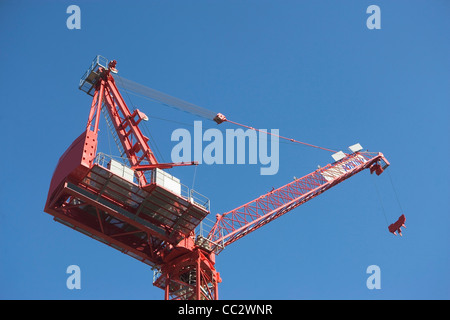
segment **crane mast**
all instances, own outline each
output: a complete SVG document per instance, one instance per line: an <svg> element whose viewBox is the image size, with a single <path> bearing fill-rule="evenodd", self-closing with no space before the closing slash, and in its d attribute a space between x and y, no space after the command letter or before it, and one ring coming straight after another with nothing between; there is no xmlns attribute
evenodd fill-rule
<svg viewBox="0 0 450 320"><path fill-rule="evenodd" d="M112 73L116 73L116 62L97 56L81 79L79 88L93 97L86 127L82 133L61 156L52 177L44 211L52 215L56 221L135 258L156 270L153 285L164 290L164 299L209 300L218 299L218 284L222 281L219 273L215 268L216 255L229 245L365 169L370 169L371 173L381 174L389 164L383 154L366 152L358 150L345 154L332 163L223 214L216 215L216 221L205 237L201 234L196 234L196 230L210 212L209 199L191 190L183 194L179 180L162 170L176 166L195 165L195 162L181 163L159 163L148 145L148 138L144 136L139 128L140 121L147 121L146 115L137 109L130 111L116 86ZM105 164L105 155L97 152L100 112L106 114L106 122L113 129L114 137L128 162L128 166L111 159ZM171 98L153 90L151 94L165 98L164 102L175 101L182 106L204 113L201 108ZM219 124L228 120L219 113L213 120ZM147 89L140 87L142 92Z"/></svg>

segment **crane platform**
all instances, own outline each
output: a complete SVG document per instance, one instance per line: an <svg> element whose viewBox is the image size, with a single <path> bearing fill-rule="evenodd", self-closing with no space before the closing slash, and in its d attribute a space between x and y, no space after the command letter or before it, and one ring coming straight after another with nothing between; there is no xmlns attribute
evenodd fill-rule
<svg viewBox="0 0 450 320"><path fill-rule="evenodd" d="M46 211L54 216L55 220L81 232L116 249L152 266L161 262L161 249L170 245L174 246L183 239L189 236L209 212L209 200L195 191L180 186L178 191L163 181L169 175L158 169L150 171L150 183L142 187L133 181L135 176L117 173L117 161L108 158L103 153L98 153L92 166L80 180L73 179L66 179L49 195L49 199L46 205ZM133 171L123 165L123 172ZM114 162L116 167L111 167ZM166 175L161 178L161 173Z"/></svg>

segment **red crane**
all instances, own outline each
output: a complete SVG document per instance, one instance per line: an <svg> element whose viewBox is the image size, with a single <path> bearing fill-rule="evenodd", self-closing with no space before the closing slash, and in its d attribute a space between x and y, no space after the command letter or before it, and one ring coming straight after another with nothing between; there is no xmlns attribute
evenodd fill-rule
<svg viewBox="0 0 450 320"><path fill-rule="evenodd" d="M196 234L195 230L210 212L208 199L192 190L183 190L179 180L162 170L176 166L197 164L195 162L183 163L159 163L147 143L149 139L142 134L138 124L148 117L139 110L130 111L116 86L114 77L116 62L97 56L81 80L79 88L93 97L86 128L60 158L52 178L44 211L54 216L54 220L85 234L149 265L156 270L154 285L164 290L164 299L218 299L218 284L222 281L215 267L215 257L228 245L326 191L341 182L366 169L378 175L390 164L382 154L365 152L358 149L348 154L340 153L340 157L334 162L255 199L237 208L217 216L215 223L206 236ZM106 122L112 128L122 153L130 163L125 165L97 151L97 137L101 111L105 116ZM218 123L229 121L219 113L214 120Z"/></svg>

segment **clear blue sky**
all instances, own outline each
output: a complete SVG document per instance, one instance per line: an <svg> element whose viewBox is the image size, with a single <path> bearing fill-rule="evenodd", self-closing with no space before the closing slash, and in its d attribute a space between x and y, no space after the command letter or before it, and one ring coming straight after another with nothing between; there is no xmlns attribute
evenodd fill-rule
<svg viewBox="0 0 450 320"><path fill-rule="evenodd" d="M218 287L221 299L450 299L449 167L450 39L450 1L364 1L249 1L55 1L49 1L0 1L1 124L3 134L0 178L0 299L163 299L163 291L152 286L152 270L136 260L53 221L43 210L51 177L58 159L85 126L91 101L89 96L77 89L79 79L96 54L117 60L120 74L129 79L224 114L231 119L259 128L280 129L280 134L322 146L341 150L357 142L369 150L383 152L392 165L388 170L407 220L403 238L395 237L388 232L382 206L390 223L401 214L388 174L378 177L363 172L231 245L217 257L216 266L224 282ZM211 198L212 216L230 210L270 190L332 161L329 152L280 142L280 170L276 176L260 176L259 165L206 165L196 168L195 189ZM165 161L170 161L170 133L183 125L156 119L162 117L192 125L196 117L133 98L133 102L150 116L149 128ZM366 27L367 7L372 4L381 7L381 30L370 30ZM81 7L81 30L68 30L66 9L71 3ZM74 263L81 268L81 290L68 290L66 268ZM368 290L366 268L377 264L381 270L381 290ZM171 172L188 185L193 183L194 168L179 168ZM102 139L98 147L108 154L108 140ZM211 122L204 122L204 128L217 126Z"/></svg>

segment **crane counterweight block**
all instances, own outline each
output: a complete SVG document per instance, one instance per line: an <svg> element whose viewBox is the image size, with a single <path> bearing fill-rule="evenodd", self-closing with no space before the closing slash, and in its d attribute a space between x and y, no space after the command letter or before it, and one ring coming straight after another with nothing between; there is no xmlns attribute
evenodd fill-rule
<svg viewBox="0 0 450 320"><path fill-rule="evenodd" d="M52 176L47 201L47 205L49 204L57 188L65 179L69 179L73 181L81 181L90 169L96 156L97 146L97 133L86 130L73 142L60 158Z"/></svg>

